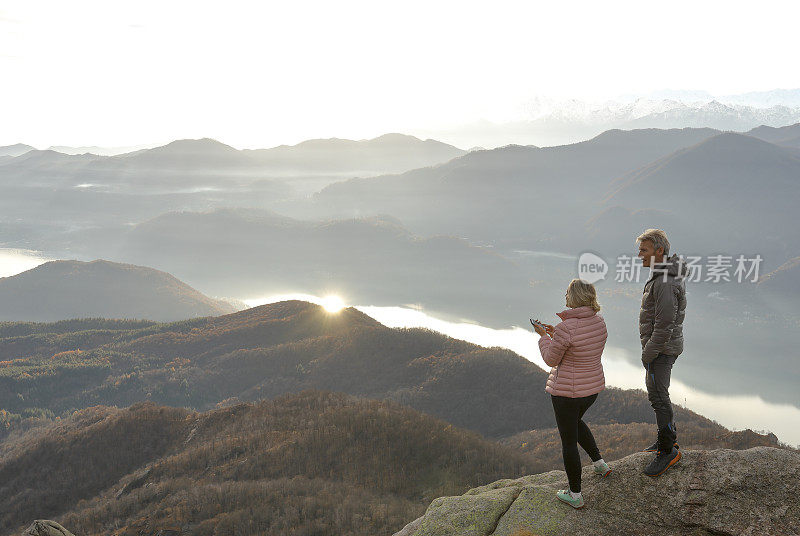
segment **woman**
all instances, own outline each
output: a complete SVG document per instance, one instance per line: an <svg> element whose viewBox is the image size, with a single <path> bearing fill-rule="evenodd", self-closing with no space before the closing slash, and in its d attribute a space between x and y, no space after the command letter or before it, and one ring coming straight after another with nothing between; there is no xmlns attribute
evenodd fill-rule
<svg viewBox="0 0 800 536"><path fill-rule="evenodd" d="M566 293L566 305L568 309L556 314L563 320L554 327L543 323L545 328L534 326L540 336L539 343L541 354L546 364L552 367L545 390L550 393L562 445L562 454L570 489L557 491L558 499L576 508L585 506L581 491L581 466L577 443L581 446L592 459L595 473L605 477L612 471L602 458L591 431L581 418L605 386L601 357L607 338L607 331L603 317L596 313L600 310L594 286L579 279L572 279Z"/></svg>

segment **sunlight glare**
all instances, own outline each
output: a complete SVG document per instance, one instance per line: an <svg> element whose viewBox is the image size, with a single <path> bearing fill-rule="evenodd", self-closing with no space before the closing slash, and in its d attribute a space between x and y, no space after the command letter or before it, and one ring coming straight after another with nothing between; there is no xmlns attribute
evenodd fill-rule
<svg viewBox="0 0 800 536"><path fill-rule="evenodd" d="M343 301L339 296L331 295L324 298L323 299L321 304L326 311L332 313L337 313L346 306Z"/></svg>

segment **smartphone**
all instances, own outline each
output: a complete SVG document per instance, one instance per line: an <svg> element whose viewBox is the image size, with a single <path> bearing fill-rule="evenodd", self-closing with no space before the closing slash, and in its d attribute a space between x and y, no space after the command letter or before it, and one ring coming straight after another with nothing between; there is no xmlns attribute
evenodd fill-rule
<svg viewBox="0 0 800 536"><path fill-rule="evenodd" d="M546 327L542 324L539 322L532 319L529 319L531 323L534 327L538 326L544 329L546 329Z"/></svg>

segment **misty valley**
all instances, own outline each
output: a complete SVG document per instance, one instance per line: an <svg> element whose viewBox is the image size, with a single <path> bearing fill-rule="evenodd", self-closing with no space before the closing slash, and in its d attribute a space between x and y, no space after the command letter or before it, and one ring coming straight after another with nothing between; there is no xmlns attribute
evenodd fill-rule
<svg viewBox="0 0 800 536"><path fill-rule="evenodd" d="M800 536L800 70L796 68L798 1L770 0L747 6L721 2L498 2L364 1L241 2L0 0L0 339L0 536Z"/></svg>
<svg viewBox="0 0 800 536"><path fill-rule="evenodd" d="M349 534L391 533L424 514L431 500L495 480L563 468L556 424L544 389L550 368L543 360L528 317L558 324L569 282L579 276L582 254L606 273L594 283L609 337L603 355L606 389L586 416L611 461L639 452L653 420L640 355L638 312L650 270L636 264L636 236L649 227L666 229L674 252L710 261L721 255L731 261L686 284L685 350L676 362L671 390L682 439L688 449L773 447L788 450L800 446L797 349L800 242L796 230L800 150L788 141L800 136L800 123L776 129L735 132L703 128L610 130L585 141L554 147L512 145L467 151L441 142L394 134L368 140L317 140L269 149L240 150L211 139L179 140L163 146L107 156L34 150L0 157L0 478L1 534L15 534L46 512L76 533L98 534L116 522L121 534L149 533L147 526L191 526L192 534L213 534L222 527L255 523L253 531L311 534L332 522ZM80 486L24 493L25 480L34 467ZM737 282L734 263L737 256L761 259L756 271ZM131 440L113 456L104 455L118 435ZM203 482L186 499L188 482ZM749 187L758 176L758 195Z"/></svg>

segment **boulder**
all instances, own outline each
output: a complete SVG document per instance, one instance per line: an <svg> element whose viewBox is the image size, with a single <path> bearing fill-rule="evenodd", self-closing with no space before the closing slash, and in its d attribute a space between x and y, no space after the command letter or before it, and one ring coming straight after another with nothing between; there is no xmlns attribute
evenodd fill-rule
<svg viewBox="0 0 800 536"><path fill-rule="evenodd" d="M56 522L48 520L35 520L32 524L23 534L23 536L74 536L72 533Z"/></svg>
<svg viewBox="0 0 800 536"><path fill-rule="evenodd" d="M614 472L604 479L594 474L591 466L583 467L582 490L586 507L577 510L557 500L554 492L567 487L566 473L560 471L502 480L471 489L462 495L434 499L422 517L410 523L394 536L533 536L570 534L575 536L630 535L664 536L671 535L722 536L771 535L800 536L800 451L770 447L756 447L741 451L724 449L682 451L681 461L660 477L652 478L641 473L654 454L636 453L610 464Z"/></svg>

